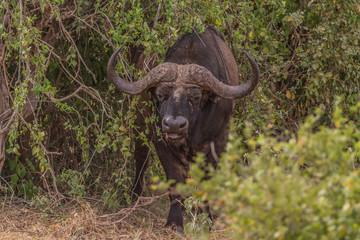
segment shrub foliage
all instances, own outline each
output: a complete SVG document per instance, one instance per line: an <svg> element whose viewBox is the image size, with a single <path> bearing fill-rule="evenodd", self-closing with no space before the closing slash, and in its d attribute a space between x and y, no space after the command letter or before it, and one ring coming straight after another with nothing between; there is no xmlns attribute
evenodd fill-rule
<svg viewBox="0 0 360 240"><path fill-rule="evenodd" d="M360 132L359 125L344 117L342 111L336 107L332 119L333 127L318 126L320 120L323 113L307 117L304 123L300 128L296 135L291 135L288 141L281 141L264 133L254 137L251 133L253 126L249 125L244 131L244 137L232 135L227 151L222 157L219 168L211 171L212 179L202 182L197 173L201 170L201 158L197 159L199 164L192 167L193 178L188 182L197 189L195 195L197 199L208 200L214 208L224 217L235 232L235 236L240 239L355 239L359 237L360 231L357 221L360 213L359 196L360 186L359 173L357 166L360 155ZM249 139L247 143L250 151L243 150L244 138ZM244 158L248 163L244 165Z"/></svg>

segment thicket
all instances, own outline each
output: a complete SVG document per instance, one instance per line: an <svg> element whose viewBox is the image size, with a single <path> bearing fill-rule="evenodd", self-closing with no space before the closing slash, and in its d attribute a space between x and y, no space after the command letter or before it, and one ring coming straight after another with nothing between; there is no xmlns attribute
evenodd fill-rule
<svg viewBox="0 0 360 240"><path fill-rule="evenodd" d="M265 132L254 135L254 126L249 122L240 137L231 133L226 153L222 156L218 170L210 169L211 178L207 181L202 181L202 172L203 160L200 155L197 160L197 164L192 166L191 173L193 178L189 180L187 186L182 186L182 192L194 192L191 202L196 203L208 201L218 215L223 217L228 224L228 228L234 230L233 235L236 239L357 239L360 235L360 227L357 220L360 214L360 181L358 167L360 156L360 131L359 124L344 116L343 112L337 105L331 116L333 127L319 126L324 112L319 108L314 115L308 116L296 134L290 134L288 141L281 141ZM208 234L206 227L192 224L188 224L188 232L202 236ZM355 114L359 114L359 103L350 110ZM245 138L248 149L244 148ZM196 217L201 219L201 214Z"/></svg>
<svg viewBox="0 0 360 240"><path fill-rule="evenodd" d="M52 199L66 199L94 197L102 199L105 208L114 210L129 202L130 185L133 180L133 139L138 136L144 138L145 134L137 131L135 112L141 105L138 99L115 91L106 76L106 65L109 57L116 47L124 45L119 71L126 79L134 79L145 74L151 67L162 61L166 51L182 34L196 29L200 31L209 23L223 33L237 60L244 80L249 70L241 50L246 48L260 65L261 81L253 94L237 104L227 153L223 157L219 168L208 184L198 181L201 174L194 166L192 184L201 189L199 198L209 200L225 217L241 238L309 239L317 237L350 239L358 235L358 180L359 122L358 118L360 55L360 3L355 0L332 0L316 1L298 0L232 1L206 1L130 0L120 1L76 0L5 0L0 3L0 152L1 194L4 199L14 196L30 199L39 205ZM160 165L153 150L152 163L147 176L164 178ZM340 96L335 110L334 103L336 96ZM316 108L322 113L314 116Z"/></svg>

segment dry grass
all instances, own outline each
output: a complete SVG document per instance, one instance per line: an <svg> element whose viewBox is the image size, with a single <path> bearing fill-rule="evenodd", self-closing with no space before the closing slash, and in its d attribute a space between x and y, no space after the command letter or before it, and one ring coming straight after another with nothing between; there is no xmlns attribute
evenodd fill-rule
<svg viewBox="0 0 360 240"><path fill-rule="evenodd" d="M160 196L144 198L139 201L134 205L120 209L118 212L109 214L102 212L101 207L94 203L81 201L81 203L78 201L54 207L47 207L42 209L36 208L23 201L13 202L6 201L2 203L0 214L0 239L7 239L5 240L18 239L161 239L197 239L197 237L191 237L187 234L179 235L164 227L166 219L168 207L166 194ZM216 230L211 233L210 239L229 239L226 230ZM188 216L186 221L191 221Z"/></svg>

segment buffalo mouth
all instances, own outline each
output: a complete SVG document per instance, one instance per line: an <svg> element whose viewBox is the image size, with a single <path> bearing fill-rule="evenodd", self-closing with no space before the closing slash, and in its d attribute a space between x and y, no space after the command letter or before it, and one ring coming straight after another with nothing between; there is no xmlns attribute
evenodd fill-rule
<svg viewBox="0 0 360 240"><path fill-rule="evenodd" d="M171 132L166 132L165 135L166 140L171 141L175 141L180 140L185 138L185 135L183 133Z"/></svg>

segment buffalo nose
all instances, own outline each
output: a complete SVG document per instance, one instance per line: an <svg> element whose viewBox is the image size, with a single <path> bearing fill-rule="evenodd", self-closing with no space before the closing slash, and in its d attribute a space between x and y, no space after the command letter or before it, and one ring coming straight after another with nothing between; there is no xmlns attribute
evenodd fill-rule
<svg viewBox="0 0 360 240"><path fill-rule="evenodd" d="M162 123L162 127L164 132L183 133L185 133L187 130L189 125L188 120L181 116L174 117L172 116L167 116L163 118Z"/></svg>

